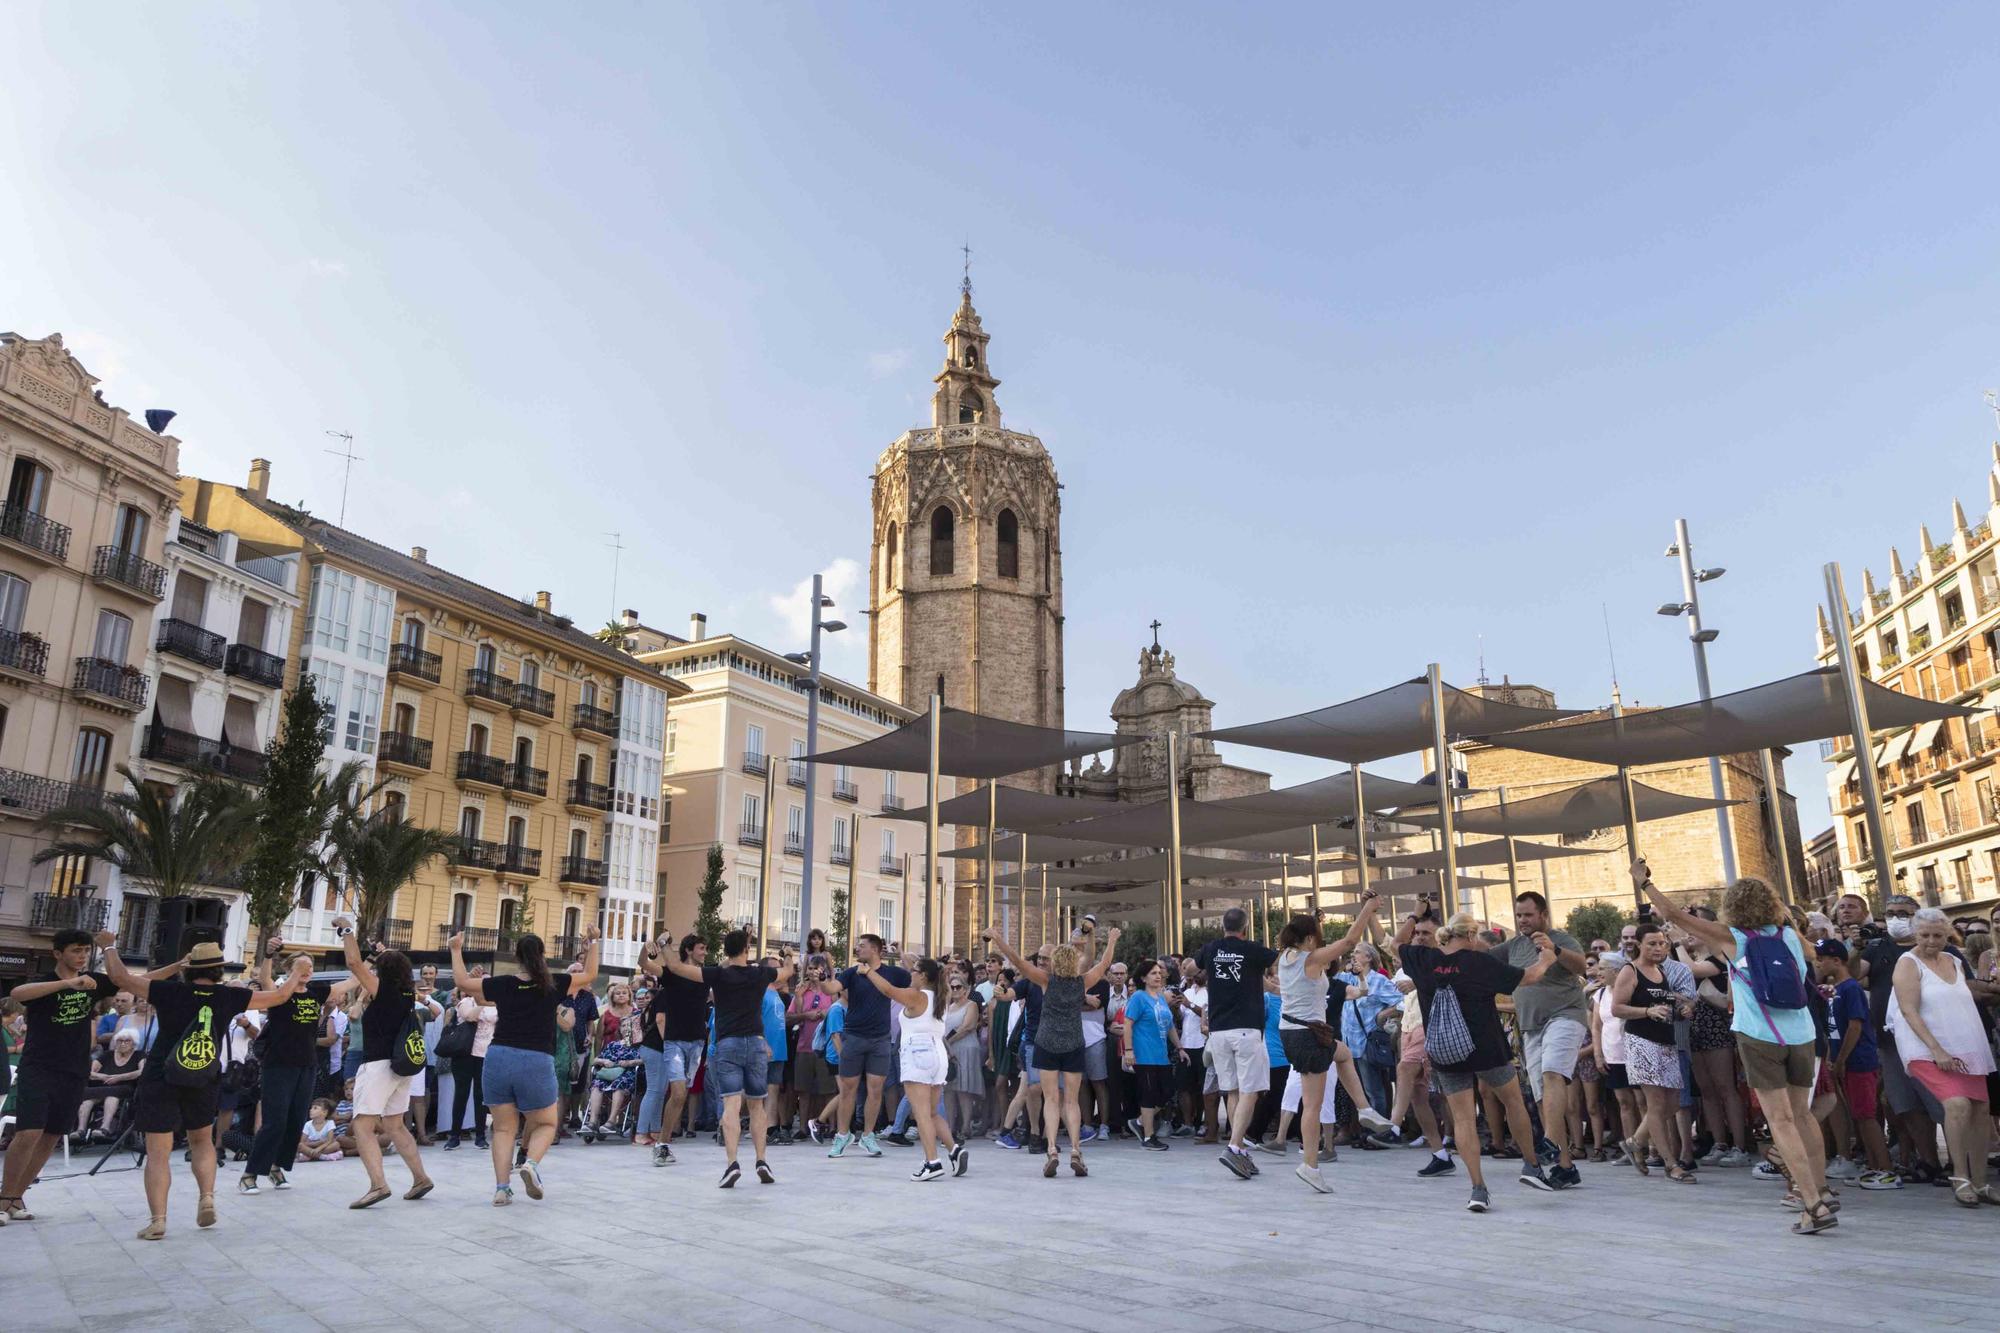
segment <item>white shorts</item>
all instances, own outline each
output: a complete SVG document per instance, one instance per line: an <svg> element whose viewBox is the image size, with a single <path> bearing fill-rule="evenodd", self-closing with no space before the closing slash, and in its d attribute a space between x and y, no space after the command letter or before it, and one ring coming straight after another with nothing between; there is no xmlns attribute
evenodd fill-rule
<svg viewBox="0 0 2000 1333"><path fill-rule="evenodd" d="M924 1085L942 1085L947 1082L948 1068L948 1055L942 1044L925 1035L913 1037L905 1035L899 1041L899 1069L902 1082Z"/></svg>
<svg viewBox="0 0 2000 1333"><path fill-rule="evenodd" d="M1297 1114L1302 1106L1303 1096L1302 1076L1294 1067L1289 1074L1281 1096L1280 1111ZM1326 1075L1318 1121L1323 1124L1336 1123L1338 1119L1336 1105L1338 1079L1333 1070L1329 1069Z"/></svg>
<svg viewBox="0 0 2000 1333"><path fill-rule="evenodd" d="M1217 1032L1212 1030L1207 1046L1215 1074L1217 1091L1254 1093L1267 1090L1270 1082L1270 1063L1263 1029L1227 1029Z"/></svg>
<svg viewBox="0 0 2000 1333"><path fill-rule="evenodd" d="M417 1075L403 1076L393 1073L391 1060L381 1060L362 1064L356 1073L352 1102L354 1115L383 1116L399 1116L408 1109L412 1084Z"/></svg>

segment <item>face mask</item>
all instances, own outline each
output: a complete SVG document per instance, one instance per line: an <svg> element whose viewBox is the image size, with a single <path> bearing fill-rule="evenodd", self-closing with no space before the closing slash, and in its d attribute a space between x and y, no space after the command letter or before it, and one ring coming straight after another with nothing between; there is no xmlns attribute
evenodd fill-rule
<svg viewBox="0 0 2000 1333"><path fill-rule="evenodd" d="M1885 927L1888 934L1891 938L1900 940L1909 938L1913 934L1914 928L1913 921L1908 918L1891 916L1885 919Z"/></svg>

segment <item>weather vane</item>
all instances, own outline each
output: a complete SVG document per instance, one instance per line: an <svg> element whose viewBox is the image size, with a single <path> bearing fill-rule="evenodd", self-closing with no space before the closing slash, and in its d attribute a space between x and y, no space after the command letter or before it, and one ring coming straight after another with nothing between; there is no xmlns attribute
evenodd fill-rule
<svg viewBox="0 0 2000 1333"><path fill-rule="evenodd" d="M964 297L969 300L972 292L969 273L971 252L968 237L965 244L961 248L964 259L964 263L961 290Z"/></svg>

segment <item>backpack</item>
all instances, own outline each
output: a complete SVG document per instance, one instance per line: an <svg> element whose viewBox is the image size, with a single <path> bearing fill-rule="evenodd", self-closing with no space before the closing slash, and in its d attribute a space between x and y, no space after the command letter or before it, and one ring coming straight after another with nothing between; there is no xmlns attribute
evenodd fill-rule
<svg viewBox="0 0 2000 1333"><path fill-rule="evenodd" d="M427 1052L424 1036L424 1026L413 1007L402 1024L392 1048L389 1062L393 1075L408 1077L422 1073L426 1066Z"/></svg>
<svg viewBox="0 0 2000 1333"><path fill-rule="evenodd" d="M1807 1007L1807 994L1798 963L1787 942L1785 929L1779 926L1770 934L1745 932L1741 963L1741 973L1759 1004L1768 1010L1798 1010Z"/></svg>
<svg viewBox="0 0 2000 1333"><path fill-rule="evenodd" d="M214 1085L218 1080L221 1068L220 1051L217 1040L210 1030L214 1013L210 1006L202 1005L194 1019L174 1042L167 1059L164 1075L165 1082L177 1087L204 1088Z"/></svg>
<svg viewBox="0 0 2000 1333"><path fill-rule="evenodd" d="M1433 1064L1440 1066L1458 1064L1472 1057L1475 1051L1475 1043L1455 991L1447 986L1437 990L1434 994L1428 1017L1425 1038L1426 1054Z"/></svg>

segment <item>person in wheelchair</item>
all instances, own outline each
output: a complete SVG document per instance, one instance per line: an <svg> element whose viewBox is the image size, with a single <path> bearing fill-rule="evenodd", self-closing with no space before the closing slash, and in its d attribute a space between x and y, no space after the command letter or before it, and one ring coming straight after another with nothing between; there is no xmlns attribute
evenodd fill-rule
<svg viewBox="0 0 2000 1333"><path fill-rule="evenodd" d="M113 1142L124 1127L133 1088L139 1077L144 1057L139 1048L136 1033L127 1028L117 1030L108 1047L99 1050L92 1059L89 1081L78 1117L78 1132L86 1142Z"/></svg>

